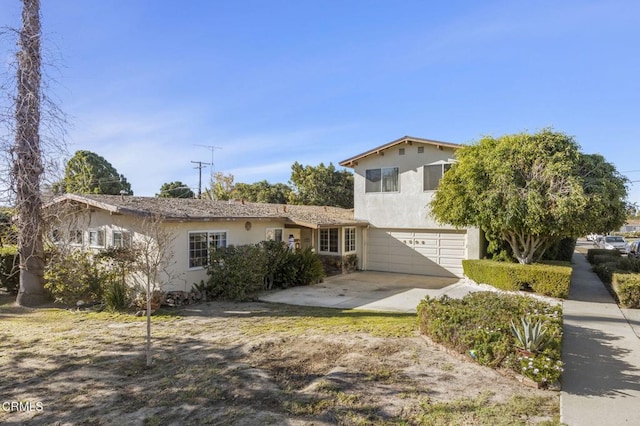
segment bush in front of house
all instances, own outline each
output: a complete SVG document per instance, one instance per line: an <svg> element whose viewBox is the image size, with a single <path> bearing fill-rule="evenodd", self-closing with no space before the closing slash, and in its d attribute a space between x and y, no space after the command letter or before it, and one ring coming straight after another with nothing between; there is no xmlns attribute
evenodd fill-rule
<svg viewBox="0 0 640 426"><path fill-rule="evenodd" d="M479 260L462 260L464 274L473 281L490 285L499 289L509 291L532 291L539 294L551 297L564 298L568 297L572 270L570 266L554 264L542 264L522 265L518 263L509 263L483 259Z"/></svg>
<svg viewBox="0 0 640 426"><path fill-rule="evenodd" d="M241 300L246 298L251 294L266 288L285 288L310 284L320 282L324 277L324 270L318 256L310 249L294 252L288 249L286 245L280 242L265 241L255 245L232 246L217 248L212 251L210 262L207 271L209 278L204 288L208 297L235 300Z"/></svg>
<svg viewBox="0 0 640 426"><path fill-rule="evenodd" d="M207 271L209 277L206 290L209 297L237 300L242 300L249 294L257 291L263 288L265 274L267 269L266 254L258 245L230 245L211 250L210 265Z"/></svg>
<svg viewBox="0 0 640 426"><path fill-rule="evenodd" d="M0 247L0 288L3 288L10 293L17 294L19 289L19 280L18 255L17 246L12 245L8 246Z"/></svg>
<svg viewBox="0 0 640 426"><path fill-rule="evenodd" d="M420 332L436 342L459 353L468 355L480 364L496 368L506 367L533 380L542 385L554 383L559 380L562 371L561 354L562 328L562 312L560 306L554 306L527 296L509 295L490 292L479 292L470 294L461 299L454 299L443 297L439 299L425 298L418 306L418 319ZM531 354L526 358L516 353L516 340L511 331L511 323L520 323L522 318L541 322L547 335L551 336L550 340L539 352Z"/></svg>
<svg viewBox="0 0 640 426"><path fill-rule="evenodd" d="M89 304L102 302L105 287L115 280L114 272L96 258L93 253L81 250L57 250L51 254L45 266L45 289L49 291L57 302L67 305L74 305L79 301Z"/></svg>

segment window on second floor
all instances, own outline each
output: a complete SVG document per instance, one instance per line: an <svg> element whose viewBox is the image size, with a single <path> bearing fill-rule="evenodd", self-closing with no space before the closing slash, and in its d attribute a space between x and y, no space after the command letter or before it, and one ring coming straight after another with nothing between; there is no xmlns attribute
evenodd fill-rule
<svg viewBox="0 0 640 426"><path fill-rule="evenodd" d="M424 166L423 186L424 191L429 191L436 190L438 186L440 180L443 176L451 167L452 163L437 163Z"/></svg>
<svg viewBox="0 0 640 426"><path fill-rule="evenodd" d="M367 169L365 173L366 182L365 187L365 192L399 192L399 171L398 167L390 167L388 168Z"/></svg>

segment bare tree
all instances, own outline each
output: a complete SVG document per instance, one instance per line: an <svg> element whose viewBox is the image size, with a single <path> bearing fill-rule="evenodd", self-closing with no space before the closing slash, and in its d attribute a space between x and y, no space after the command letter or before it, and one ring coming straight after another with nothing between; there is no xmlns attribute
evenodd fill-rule
<svg viewBox="0 0 640 426"><path fill-rule="evenodd" d="M151 322L152 302L156 294L162 294L162 283L167 283L176 278L173 266L174 260L173 242L176 236L165 226L162 216L151 216L141 220L138 232L133 241L133 250L136 256L134 279L136 287L142 287L146 302L147 333L146 338L146 367L152 366L151 329Z"/></svg>

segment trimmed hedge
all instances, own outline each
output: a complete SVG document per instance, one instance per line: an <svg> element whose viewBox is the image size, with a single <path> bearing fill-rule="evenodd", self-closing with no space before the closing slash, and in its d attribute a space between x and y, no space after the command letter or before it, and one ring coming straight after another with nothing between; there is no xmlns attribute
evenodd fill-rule
<svg viewBox="0 0 640 426"><path fill-rule="evenodd" d="M621 257L621 253L617 250L595 249L589 249L587 252L587 258L588 262L592 264L596 263L595 256L606 256L618 258Z"/></svg>
<svg viewBox="0 0 640 426"><path fill-rule="evenodd" d="M612 286L618 297L620 303L623 307L630 308L640 308L640 274L634 273L614 273L612 277Z"/></svg>
<svg viewBox="0 0 640 426"><path fill-rule="evenodd" d="M11 293L17 294L19 289L19 281L18 258L17 246L6 246L0 248L0 287Z"/></svg>
<svg viewBox="0 0 640 426"><path fill-rule="evenodd" d="M514 263L499 262L484 260L462 260L464 274L475 282L487 284L503 290L512 291L532 291L539 294L552 297L563 298L568 297L572 268L568 266L541 264L525 265Z"/></svg>

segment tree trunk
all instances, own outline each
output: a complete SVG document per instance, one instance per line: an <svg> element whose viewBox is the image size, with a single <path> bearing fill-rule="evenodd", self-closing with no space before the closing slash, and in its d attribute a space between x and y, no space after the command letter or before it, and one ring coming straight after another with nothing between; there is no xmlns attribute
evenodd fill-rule
<svg viewBox="0 0 640 426"><path fill-rule="evenodd" d="M18 233L18 248L20 259L20 287L17 299L18 304L26 306L35 306L47 302L49 298L45 290L43 277L44 261L42 237L42 221L40 187L40 180L43 170L39 137L41 65L40 38L41 34L39 0L23 0L22 19L22 28L20 32L18 59L16 110L15 114L16 124L15 144L13 153L15 157L12 172L15 186Z"/></svg>

